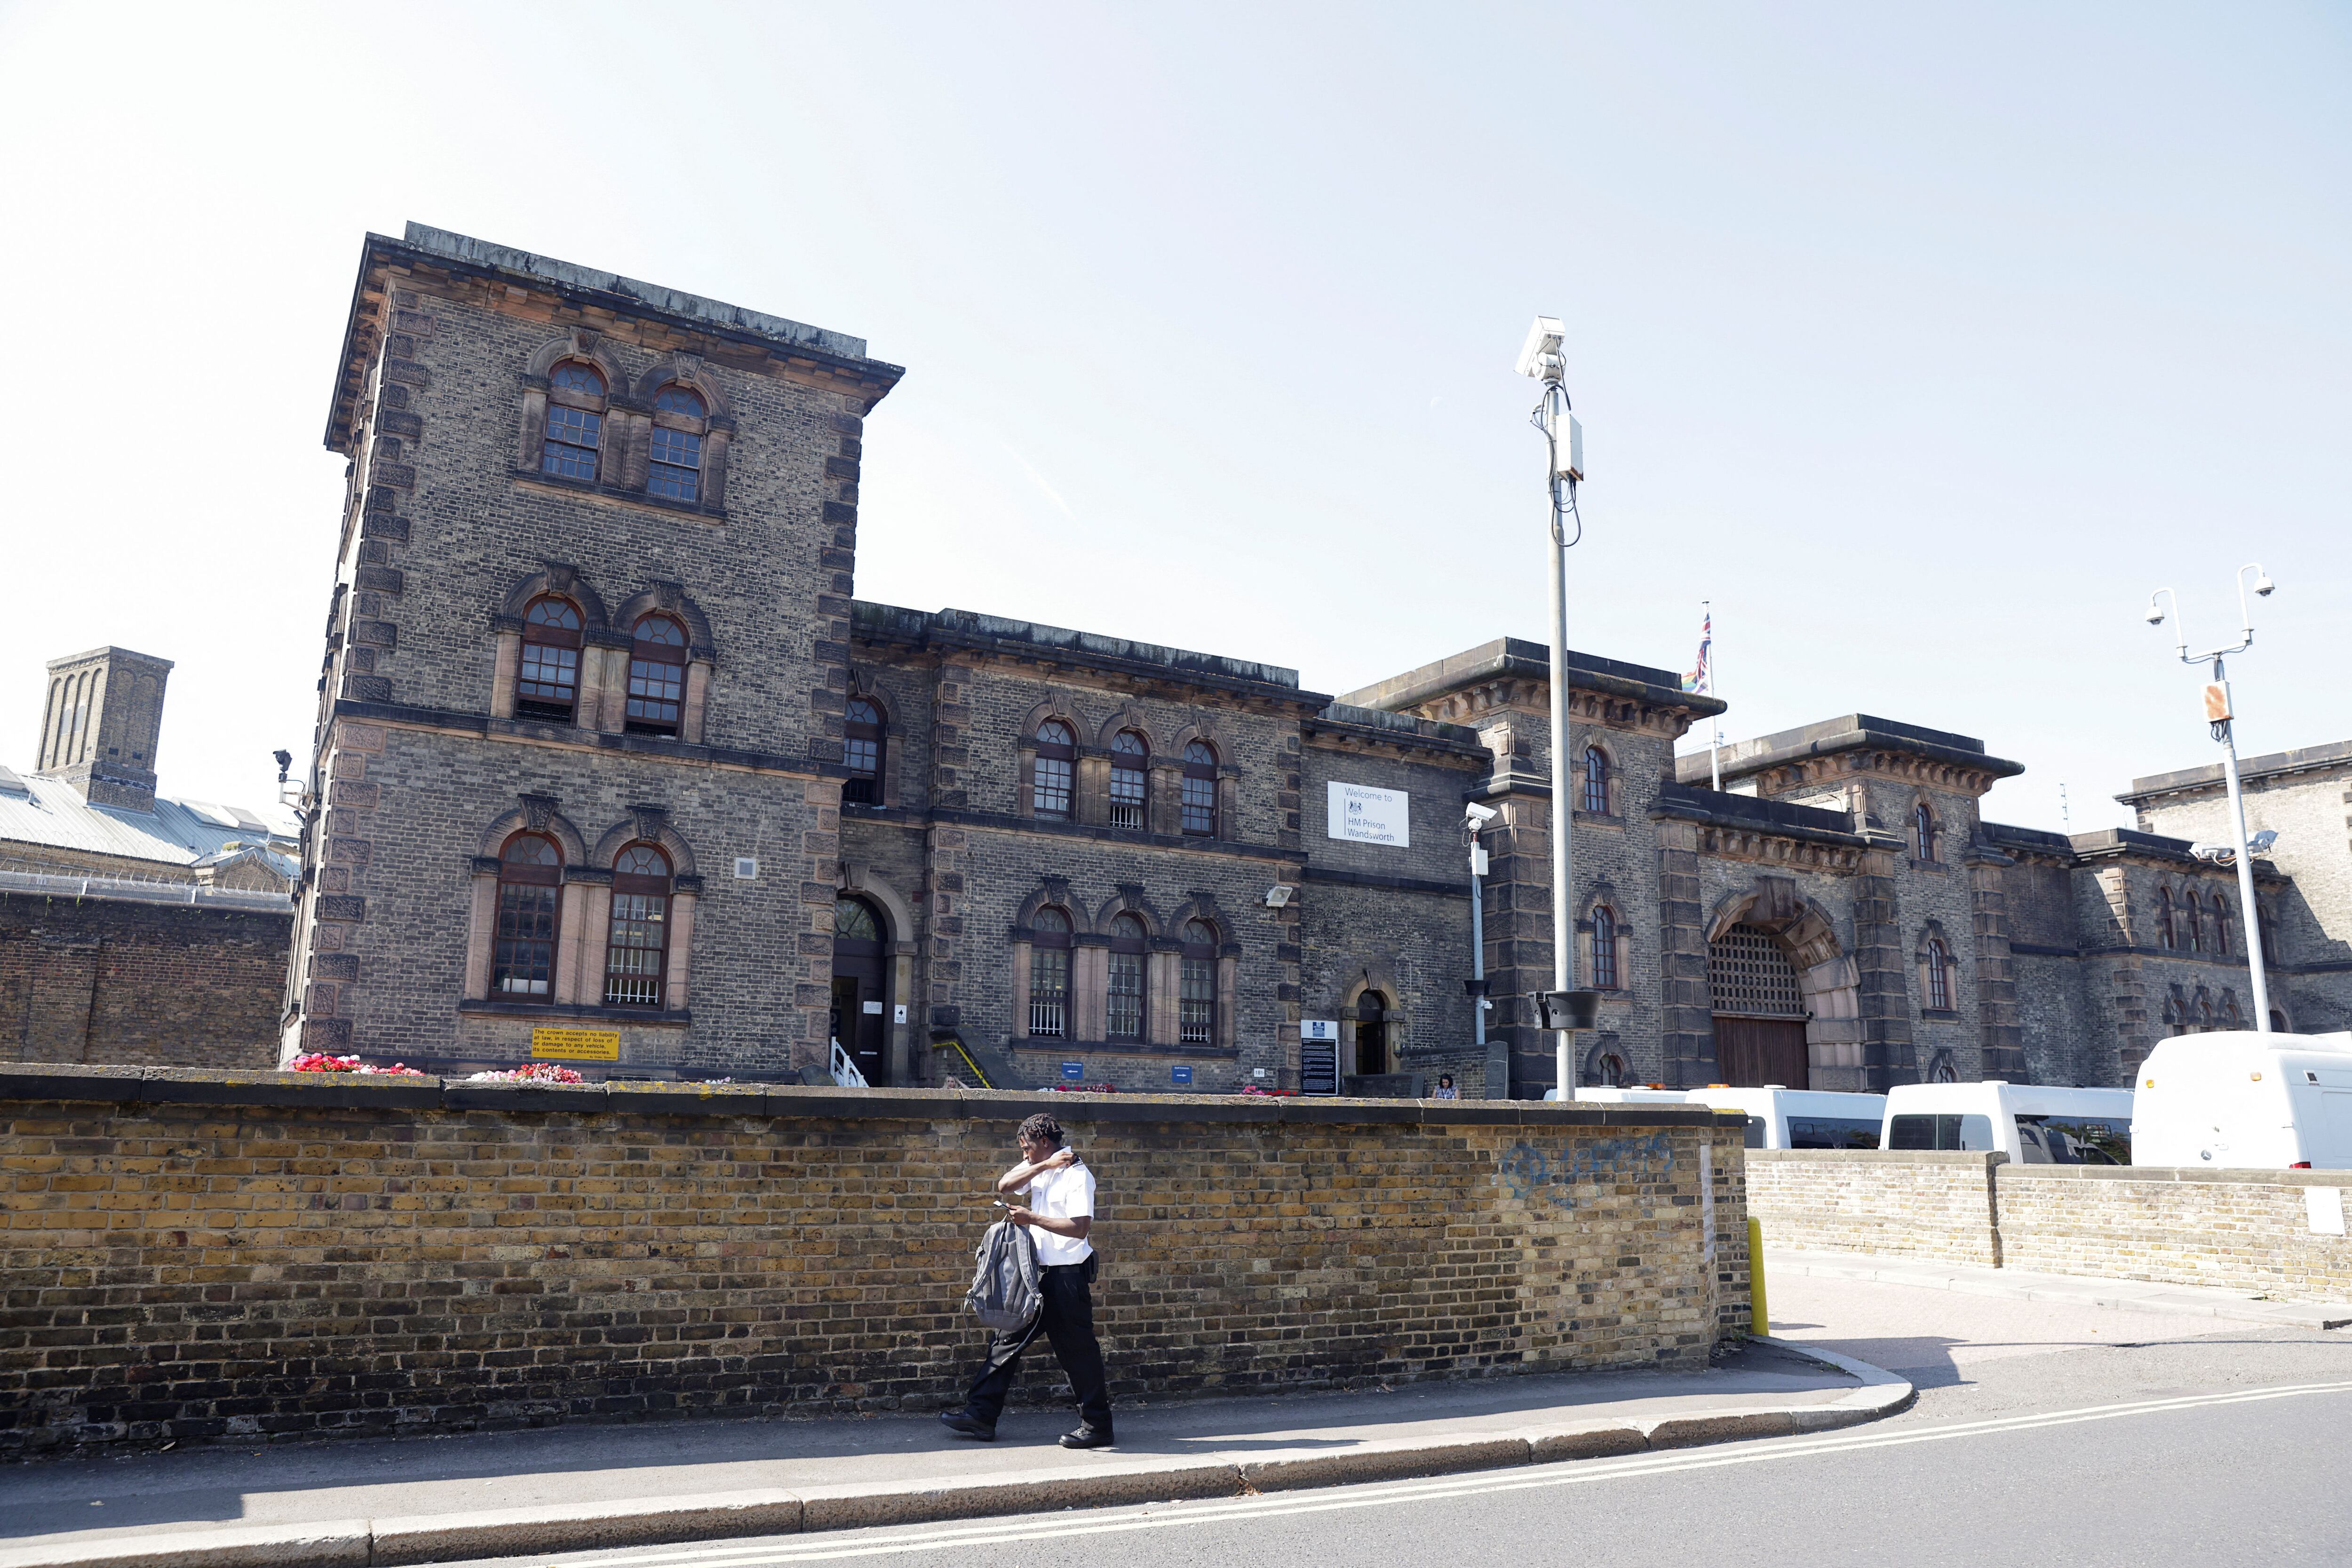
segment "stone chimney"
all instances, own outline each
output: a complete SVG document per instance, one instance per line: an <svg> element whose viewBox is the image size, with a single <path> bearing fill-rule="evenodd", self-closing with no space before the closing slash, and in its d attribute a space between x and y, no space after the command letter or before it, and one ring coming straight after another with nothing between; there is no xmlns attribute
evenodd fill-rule
<svg viewBox="0 0 2352 1568"><path fill-rule="evenodd" d="M139 812L153 811L156 784L155 760L166 681L173 662L110 646L49 662L37 773L64 781L92 805Z"/></svg>

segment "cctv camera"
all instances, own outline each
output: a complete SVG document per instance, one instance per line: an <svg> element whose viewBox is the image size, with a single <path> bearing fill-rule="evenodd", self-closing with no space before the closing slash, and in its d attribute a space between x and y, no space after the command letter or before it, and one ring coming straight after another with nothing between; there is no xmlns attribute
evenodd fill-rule
<svg viewBox="0 0 2352 1568"><path fill-rule="evenodd" d="M2260 574L2253 587L2257 596L2268 596L2275 590L2275 583L2265 574Z"/></svg>
<svg viewBox="0 0 2352 1568"><path fill-rule="evenodd" d="M1498 813L1493 808L1474 802L1465 804L1465 810L1466 821L1473 826L1480 826L1495 819Z"/></svg>
<svg viewBox="0 0 2352 1568"><path fill-rule="evenodd" d="M2165 612L2152 603L2146 616L2147 623L2153 626L2160 626L2166 618Z"/></svg>
<svg viewBox="0 0 2352 1568"><path fill-rule="evenodd" d="M1559 354L1564 336L1563 325L1558 319L1538 315L1534 321L1517 363L1517 374L1528 376L1556 375L1559 367Z"/></svg>
<svg viewBox="0 0 2352 1568"><path fill-rule="evenodd" d="M2252 834L2248 842L2248 847L2253 854L2263 854L2270 850L2279 837L2277 830L2263 829Z"/></svg>

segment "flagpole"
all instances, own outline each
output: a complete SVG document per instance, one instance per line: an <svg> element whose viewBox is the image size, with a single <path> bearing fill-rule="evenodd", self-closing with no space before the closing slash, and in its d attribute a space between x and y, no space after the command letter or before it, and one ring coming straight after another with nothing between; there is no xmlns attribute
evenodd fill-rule
<svg viewBox="0 0 2352 1568"><path fill-rule="evenodd" d="M1713 697L1717 694L1717 655L1712 645L1711 604L1711 600L1703 602L1704 624L1706 627L1706 695ZM1718 713L1711 717L1710 759L1712 787L1718 794L1722 789L1719 755L1721 735Z"/></svg>

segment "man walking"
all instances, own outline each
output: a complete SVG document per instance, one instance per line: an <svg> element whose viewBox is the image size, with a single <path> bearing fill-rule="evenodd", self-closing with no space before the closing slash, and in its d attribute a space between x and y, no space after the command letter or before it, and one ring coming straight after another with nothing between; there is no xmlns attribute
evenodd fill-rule
<svg viewBox="0 0 2352 1568"><path fill-rule="evenodd" d="M1091 1290L1097 1266L1088 1237L1094 1208L1095 1177L1075 1151L1065 1146L1063 1129L1053 1117L1041 1113L1025 1119L1016 1132L1023 1160L999 1178L997 1192L1008 1199L1026 1189L1028 1205L1009 1208L1009 1220L1030 1230L1040 1261L1042 1309L1027 1327L994 1334L985 1365L970 1387L963 1408L941 1413L940 1422L960 1436L991 1441L1023 1354L1042 1330L1070 1382L1081 1415L1081 1425L1058 1439L1063 1447L1083 1450L1112 1444L1112 1423L1102 1357L1093 1329Z"/></svg>

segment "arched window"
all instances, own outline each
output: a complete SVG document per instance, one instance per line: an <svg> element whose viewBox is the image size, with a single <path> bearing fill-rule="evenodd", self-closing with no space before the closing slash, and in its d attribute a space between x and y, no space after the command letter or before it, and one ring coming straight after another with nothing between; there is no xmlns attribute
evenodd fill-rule
<svg viewBox="0 0 2352 1568"><path fill-rule="evenodd" d="M640 616L634 628L625 729L633 733L674 736L679 732L685 689L688 640L683 626L668 616L656 614Z"/></svg>
<svg viewBox="0 0 2352 1568"><path fill-rule="evenodd" d="M1067 914L1057 908L1041 908L1033 918L1028 1034L1034 1037L1066 1037L1068 1029L1070 963L1073 925Z"/></svg>
<svg viewBox="0 0 2352 1568"><path fill-rule="evenodd" d="M606 387L604 376L594 367L579 361L565 361L554 366L550 374L550 395L542 447L542 472L558 477L593 481L597 477Z"/></svg>
<svg viewBox="0 0 2352 1568"><path fill-rule="evenodd" d="M861 900L844 896L836 899L835 931L835 943L878 943L882 941L880 926L872 910Z"/></svg>
<svg viewBox="0 0 2352 1568"><path fill-rule="evenodd" d="M1936 1083L1956 1083L1958 1079L1957 1063L1951 1051L1947 1048L1936 1052L1930 1062L1927 1081Z"/></svg>
<svg viewBox="0 0 2352 1568"><path fill-rule="evenodd" d="M1141 735L1132 731L1121 731L1112 738L1109 779L1109 826L1141 831L1148 827L1148 780L1149 745Z"/></svg>
<svg viewBox="0 0 2352 1568"><path fill-rule="evenodd" d="M606 1005L657 1007L662 1005L667 963L671 868L665 853L652 844L639 843L627 846L615 860L604 998Z"/></svg>
<svg viewBox="0 0 2352 1568"><path fill-rule="evenodd" d="M865 698L851 698L845 709L844 760L852 776L845 784L843 798L846 804L880 805L885 738L882 716L877 705Z"/></svg>
<svg viewBox="0 0 2352 1568"><path fill-rule="evenodd" d="M2179 984L2173 984L2168 987L2168 994L2163 1013L2163 1019L2170 1035L2178 1036L2189 1033L2189 1007L2185 994Z"/></svg>
<svg viewBox="0 0 2352 1568"><path fill-rule="evenodd" d="M1217 836L1217 757L1213 749L1204 742L1193 741L1185 747L1181 791L1182 832L1188 835L1213 837Z"/></svg>
<svg viewBox="0 0 2352 1568"><path fill-rule="evenodd" d="M2291 1033L2286 1016L2281 1010L2273 1009L2269 1014L2272 1032L2283 1034Z"/></svg>
<svg viewBox="0 0 2352 1568"><path fill-rule="evenodd" d="M1949 952L1940 936L1930 936L1925 952L1926 978L1926 1007L1930 1010L1948 1011L1952 1009L1951 959Z"/></svg>
<svg viewBox="0 0 2352 1568"><path fill-rule="evenodd" d="M2264 961L2271 963L2278 963L2279 942L2276 911L2273 905L2258 898L2256 901L2257 939L2260 942Z"/></svg>
<svg viewBox="0 0 2352 1568"><path fill-rule="evenodd" d="M708 406L703 398L691 389L675 383L661 387L655 398L656 419L652 432L646 491L651 495L691 502L699 500L702 458L702 423L708 416ZM675 416L675 420L663 420L662 415Z"/></svg>
<svg viewBox="0 0 2352 1568"><path fill-rule="evenodd" d="M1357 1005L1357 1074L1361 1075L1384 1074L1389 1070L1389 1024L1385 999L1379 992L1368 990L1360 996Z"/></svg>
<svg viewBox="0 0 2352 1568"><path fill-rule="evenodd" d="M1619 987L1619 970L1617 948L1617 923L1612 910L1606 904L1594 907L1591 920L1591 986L1597 990L1613 990Z"/></svg>
<svg viewBox="0 0 2352 1568"><path fill-rule="evenodd" d="M1179 1026L1181 1042L1188 1044L1213 1044L1216 1037L1216 931L1205 921L1188 921L1181 931Z"/></svg>
<svg viewBox="0 0 2352 1568"><path fill-rule="evenodd" d="M1609 815L1611 785L1608 758L1598 746L1590 746L1584 751L1581 809L1590 814Z"/></svg>
<svg viewBox="0 0 2352 1568"><path fill-rule="evenodd" d="M1602 1053L1596 1061L1592 1076L1597 1087L1616 1087L1623 1084L1625 1070L1622 1058L1613 1053Z"/></svg>
<svg viewBox="0 0 2352 1568"><path fill-rule="evenodd" d="M2210 911L2211 921L2211 935L2210 951L2218 956L2228 956L2231 951L2230 932L2231 909L2223 895L2217 892L2210 896Z"/></svg>
<svg viewBox="0 0 2352 1568"><path fill-rule="evenodd" d="M2204 932L2202 914L2202 902L2193 889L2183 892L2183 904L2186 919L2187 943L2189 951L2200 953L2204 948Z"/></svg>
<svg viewBox="0 0 2352 1568"><path fill-rule="evenodd" d="M2210 1032L2218 1027L2211 995L2205 987L2200 986L2196 989L2194 999L2194 1011L2199 1032Z"/></svg>
<svg viewBox="0 0 2352 1568"><path fill-rule="evenodd" d="M2221 1016L2222 1027L2229 1030L2239 1030L2244 1026L2243 1016L2233 989L2225 988L2221 994Z"/></svg>
<svg viewBox="0 0 2352 1568"><path fill-rule="evenodd" d="M491 984L493 997L536 1002L551 1001L559 918L562 855L555 842L542 836L526 833L510 837L501 853L498 884L499 900Z"/></svg>
<svg viewBox="0 0 2352 1568"><path fill-rule="evenodd" d="M1145 1006L1146 929L1142 921L1133 914L1121 913L1112 922L1108 961L1107 1035L1111 1040L1139 1041L1144 1037Z"/></svg>
<svg viewBox="0 0 2352 1568"><path fill-rule="evenodd" d="M1033 788L1033 816L1042 818L1066 820L1072 816L1075 735L1067 724L1050 719L1041 723L1036 732Z"/></svg>
<svg viewBox="0 0 2352 1568"><path fill-rule="evenodd" d="M2169 950L2178 948L2178 929L2172 896L2168 888L2158 888L2157 896L2158 932L2161 947Z"/></svg>
<svg viewBox="0 0 2352 1568"><path fill-rule="evenodd" d="M1928 805L1923 802L1915 808L1914 820L1916 858L1924 862L1937 861L1937 827L1934 816Z"/></svg>
<svg viewBox="0 0 2352 1568"><path fill-rule="evenodd" d="M526 610L516 690L515 713L520 718L570 722L575 715L583 635L582 615L574 605L560 597L543 596L534 599Z"/></svg>

